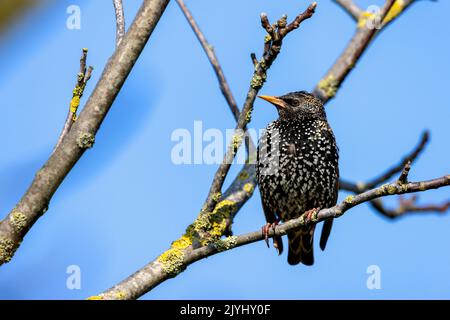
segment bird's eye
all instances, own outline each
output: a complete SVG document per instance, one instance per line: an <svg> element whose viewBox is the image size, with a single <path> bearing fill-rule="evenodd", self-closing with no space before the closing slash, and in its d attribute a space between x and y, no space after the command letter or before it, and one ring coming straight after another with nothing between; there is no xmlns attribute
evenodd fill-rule
<svg viewBox="0 0 450 320"><path fill-rule="evenodd" d="M298 107L300 105L300 101L299 101L296 99L292 99L289 103L290 105L294 107Z"/></svg>
<svg viewBox="0 0 450 320"><path fill-rule="evenodd" d="M298 107L300 103L297 99L288 99L284 101L290 105L290 106L294 107Z"/></svg>

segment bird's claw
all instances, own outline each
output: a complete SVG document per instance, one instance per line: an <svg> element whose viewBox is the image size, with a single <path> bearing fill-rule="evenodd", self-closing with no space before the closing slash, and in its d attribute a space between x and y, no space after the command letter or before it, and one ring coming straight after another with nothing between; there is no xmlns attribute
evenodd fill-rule
<svg viewBox="0 0 450 320"><path fill-rule="evenodd" d="M270 248L269 241L269 235L271 228L274 232L276 227L279 223L279 220L276 221L272 223L266 223L262 228L262 233L264 237L264 239L268 248Z"/></svg>
<svg viewBox="0 0 450 320"><path fill-rule="evenodd" d="M305 224L309 224L311 222L314 215L315 214L320 211L320 208L314 208L310 210L309 210L304 213L304 222Z"/></svg>
<svg viewBox="0 0 450 320"><path fill-rule="evenodd" d="M267 224L262 227L262 233L264 237L265 242L268 248L270 248L269 241L269 237L268 237L270 225L268 222Z"/></svg>

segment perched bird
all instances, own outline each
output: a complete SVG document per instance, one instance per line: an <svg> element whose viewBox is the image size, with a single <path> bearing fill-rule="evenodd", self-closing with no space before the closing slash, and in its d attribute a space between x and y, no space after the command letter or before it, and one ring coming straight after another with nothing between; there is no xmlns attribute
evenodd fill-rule
<svg viewBox="0 0 450 320"><path fill-rule="evenodd" d="M334 206L337 202L339 173L338 164L338 149L333 132L327 121L323 103L311 94L301 90L277 97L271 96L259 96L263 99L273 104L278 110L279 118L268 125L259 142L257 153L257 181L259 186L263 208L267 223L262 229L268 243L268 231L281 221L286 221L298 217L306 212L312 213L317 210ZM308 265L312 265L314 261L313 252L313 238L315 225L310 225L288 233L289 246L288 263L294 265L301 263ZM320 246L323 251L332 227L332 218L325 221L320 241ZM274 236L274 244L280 255L283 249L282 238Z"/></svg>

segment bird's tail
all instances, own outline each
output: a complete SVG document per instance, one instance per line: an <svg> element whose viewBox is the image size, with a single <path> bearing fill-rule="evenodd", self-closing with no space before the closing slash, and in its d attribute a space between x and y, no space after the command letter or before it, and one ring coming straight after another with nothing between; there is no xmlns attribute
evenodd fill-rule
<svg viewBox="0 0 450 320"><path fill-rule="evenodd" d="M314 226L307 227L303 227L297 230L288 233L289 246L288 259L288 263L291 265L296 265L302 263L305 265L313 265L314 261L313 250L313 244Z"/></svg>
<svg viewBox="0 0 450 320"><path fill-rule="evenodd" d="M321 250L325 250L326 245L330 234L331 232L333 222L333 218L332 218L325 220L322 230L320 241L320 246Z"/></svg>

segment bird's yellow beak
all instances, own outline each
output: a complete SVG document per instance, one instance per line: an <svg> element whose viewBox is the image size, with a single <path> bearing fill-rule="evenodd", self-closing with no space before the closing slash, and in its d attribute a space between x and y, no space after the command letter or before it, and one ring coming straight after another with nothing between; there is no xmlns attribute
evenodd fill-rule
<svg viewBox="0 0 450 320"><path fill-rule="evenodd" d="M282 100L274 96L270 96L262 95L258 97L269 102L274 105L278 108L278 107L283 108L285 108L285 102Z"/></svg>

